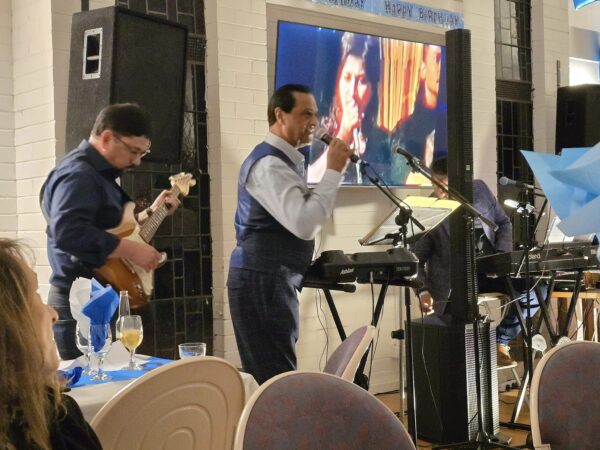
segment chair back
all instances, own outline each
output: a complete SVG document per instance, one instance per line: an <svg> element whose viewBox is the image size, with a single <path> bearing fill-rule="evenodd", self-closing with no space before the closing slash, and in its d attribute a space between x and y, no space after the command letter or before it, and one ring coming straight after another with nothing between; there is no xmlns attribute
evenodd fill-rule
<svg viewBox="0 0 600 450"><path fill-rule="evenodd" d="M243 411L236 433L234 450L249 450L338 449L353 450L364 449L393 450L415 449L410 437L397 417L381 402L367 391L334 375L316 372L287 372L271 379L262 385L252 396Z"/></svg>
<svg viewBox="0 0 600 450"><path fill-rule="evenodd" d="M598 449L600 440L600 378L597 371L600 366L600 343L584 341L574 341L554 348L543 357L534 372L531 388L531 427L533 444L536 449L566 450L571 449Z"/></svg>
<svg viewBox="0 0 600 450"><path fill-rule="evenodd" d="M244 385L238 370L227 361L214 357L194 357L180 360L153 370L124 388L105 404L93 419L91 425L97 434L103 447L108 450L141 450L166 449L181 450L224 450L232 447L235 428L244 404Z"/></svg>
<svg viewBox="0 0 600 450"><path fill-rule="evenodd" d="M374 326L368 325L357 329L342 342L331 355L326 364L323 372L338 376L348 381L353 381L358 367L362 358L375 336L376 330Z"/></svg>

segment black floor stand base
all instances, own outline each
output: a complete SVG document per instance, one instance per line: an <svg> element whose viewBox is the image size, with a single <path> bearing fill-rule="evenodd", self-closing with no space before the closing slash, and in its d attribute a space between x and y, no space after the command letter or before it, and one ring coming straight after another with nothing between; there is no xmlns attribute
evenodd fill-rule
<svg viewBox="0 0 600 450"><path fill-rule="evenodd" d="M480 431L474 441L470 441L443 445L434 445L432 449L452 449L456 448L461 449L499 449L512 449L516 448L508 445L510 442L510 437L500 434L491 436L486 433Z"/></svg>

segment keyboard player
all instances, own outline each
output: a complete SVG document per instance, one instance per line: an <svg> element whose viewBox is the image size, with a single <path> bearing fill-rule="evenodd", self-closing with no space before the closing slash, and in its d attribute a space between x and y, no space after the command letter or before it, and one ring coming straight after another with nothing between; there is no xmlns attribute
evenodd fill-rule
<svg viewBox="0 0 600 450"><path fill-rule="evenodd" d="M450 313L452 306L449 301L450 287L450 247L449 220L447 219L416 242L414 251L420 262L419 278L423 285L418 292L422 312L426 314L446 315ZM507 252L513 250L512 237L512 224L488 186L481 180L473 180L473 199L475 208L482 213L484 217L494 222L499 228L496 232L477 219L475 226L478 252ZM520 334L521 329L516 308L510 308L496 329L497 335L497 344L498 366L506 366L514 364L509 352L509 342ZM509 295L504 278L489 278L484 275L478 275L479 293L499 292ZM445 158L433 162L431 169L433 176L444 184L448 183L447 162ZM513 286L518 293L518 300L524 312L526 307L525 279L513 279ZM531 316L539 309L538 300L533 290L531 290ZM447 194L438 187L434 185L434 195L439 198L444 198ZM545 297L545 286L542 286L542 293Z"/></svg>

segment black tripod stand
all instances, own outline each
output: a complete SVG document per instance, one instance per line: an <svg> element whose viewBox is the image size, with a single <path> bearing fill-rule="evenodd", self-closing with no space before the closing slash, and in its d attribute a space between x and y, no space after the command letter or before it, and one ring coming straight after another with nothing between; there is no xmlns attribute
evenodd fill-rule
<svg viewBox="0 0 600 450"><path fill-rule="evenodd" d="M406 334L399 331L392 332L392 337L398 339L405 337L407 353L407 364L406 371L408 379L407 381L408 397L408 424L409 432L416 447L417 441L416 406L413 361L413 349L411 323L411 303L410 288L411 284L408 280L402 283L404 286L404 295L406 311ZM407 245L408 223L411 222L422 231L425 231L425 227L415 218L412 215L412 210L402 204L392 194L382 187L377 178L367 173L368 164L365 161L359 160L361 174L365 177L385 195L399 210L398 214L395 220L399 228L399 232L394 236L390 236L393 240L393 245L397 246L400 241L405 249ZM400 386L400 392L403 392L403 386Z"/></svg>
<svg viewBox="0 0 600 450"><path fill-rule="evenodd" d="M526 310L524 327L522 327L523 338L525 345L523 350L524 362L524 373L512 417L510 422L504 423L508 427L528 430L531 426L524 424L520 424L516 422L525 396L526 390L530 385L533 372L533 361L534 357L533 340L533 321L531 313L531 277L529 261L530 261L530 251L534 245L530 235L529 226L530 217L535 208L528 202L526 193L523 193L520 200L516 206L516 211L519 215L523 224L523 235L522 246L523 252L522 263L524 266L526 298ZM516 303L513 307L517 308L517 312L522 318L522 310ZM510 281L509 283L513 299L515 296L515 292ZM542 307L541 303L545 300L538 294L538 302Z"/></svg>
<svg viewBox="0 0 600 450"><path fill-rule="evenodd" d="M475 267L474 252L470 252L467 256L470 260L466 265L474 270L467 270L467 281L471 286L472 298L468 299L471 310L470 315L472 319L475 369L475 374L477 405L477 433L473 440L446 445L436 446L432 448L473 448L477 449L496 448L512 449L513 447L499 443L495 437L489 435L484 429L482 413L483 409L480 351L480 318L477 300L477 284ZM465 210L467 233L471 249L475 249L475 232L474 221L479 219L495 230L499 227L484 217L458 192L433 177L427 168L422 167L419 161L407 152L403 150L398 152L406 157L408 164L416 171L421 173L447 194L449 198L458 201Z"/></svg>

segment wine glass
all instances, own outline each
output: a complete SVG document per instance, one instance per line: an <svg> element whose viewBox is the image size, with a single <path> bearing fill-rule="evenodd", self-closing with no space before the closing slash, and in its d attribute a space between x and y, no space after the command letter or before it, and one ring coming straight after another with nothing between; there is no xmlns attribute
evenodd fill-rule
<svg viewBox="0 0 600 450"><path fill-rule="evenodd" d="M112 335L110 327L110 324L91 324L90 329L90 338L92 351L98 360L98 369L95 375L93 375L90 379L95 381L100 380L107 380L112 378L111 376L105 373L102 369L102 365L107 354L110 349L112 342Z"/></svg>
<svg viewBox="0 0 600 450"><path fill-rule="evenodd" d="M142 368L135 363L134 357L136 348L140 345L143 339L143 329L141 317L138 315L124 315L119 318L118 322L120 325L120 339L122 343L130 352L130 357L129 364L123 369L132 370L139 370Z"/></svg>
<svg viewBox="0 0 600 450"><path fill-rule="evenodd" d="M75 342L77 347L83 354L85 358L85 363L82 374L91 374L92 370L90 364L90 355L92 351L91 347L91 343L89 339L89 326L86 333L86 326L82 328L78 322L76 328L76 337Z"/></svg>

